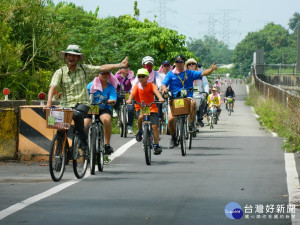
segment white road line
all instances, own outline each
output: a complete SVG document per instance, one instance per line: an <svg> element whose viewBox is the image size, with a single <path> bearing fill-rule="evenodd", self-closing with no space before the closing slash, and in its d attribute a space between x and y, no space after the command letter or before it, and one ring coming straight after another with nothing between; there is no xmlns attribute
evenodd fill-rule
<svg viewBox="0 0 300 225"><path fill-rule="evenodd" d="M285 166L287 177L287 185L289 196L289 204L295 204L296 206L299 205L300 197L299 199L300 194L299 183L299 179L298 174L296 169L296 165L294 155L293 153L285 153ZM300 224L300 214L299 216L300 211L297 207L296 210L296 218L292 218L292 224ZM298 219L297 217L298 215Z"/></svg>
<svg viewBox="0 0 300 225"><path fill-rule="evenodd" d="M32 204L38 201L57 193L72 185L81 181L82 180L73 180L61 184L50 189L44 192L29 198L25 200L15 204L1 211L0 212L0 220L1 220L10 215Z"/></svg>
<svg viewBox="0 0 300 225"><path fill-rule="evenodd" d="M118 149L111 155L110 154L109 158L111 161L120 156L124 153L133 145L137 142L135 138L133 139L122 146Z"/></svg>
<svg viewBox="0 0 300 225"><path fill-rule="evenodd" d="M10 215L24 208L41 200L57 193L71 186L72 185L82 181L82 179L74 179L75 180L68 181L64 183L58 185L46 191L15 204L1 211L0 212L0 220L1 220ZM111 155L110 154L109 158L112 162L115 158L119 157L127 151L132 145L136 143L136 142L135 138L125 144L118 149ZM84 179L90 176L90 173L86 173L85 177L83 179Z"/></svg>

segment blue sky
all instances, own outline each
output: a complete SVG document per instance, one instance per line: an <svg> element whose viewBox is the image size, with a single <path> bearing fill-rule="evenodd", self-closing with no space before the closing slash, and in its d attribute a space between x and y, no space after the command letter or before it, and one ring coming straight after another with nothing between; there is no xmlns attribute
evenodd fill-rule
<svg viewBox="0 0 300 225"><path fill-rule="evenodd" d="M288 29L288 22L295 12L300 12L300 0L253 0L249 1L237 0L216 0L212 1L190 0L138 0L138 7L140 10L140 16L139 20L143 20L147 18L153 21L155 19L161 25L176 30L188 38L203 38L204 35L213 35L219 40L223 40L231 49L246 36L248 32L253 32L262 29L267 23L272 22L279 24ZM72 2L88 11L94 11L98 5L100 8L98 15L99 18L104 18L108 16L117 16L127 14L133 15L134 0L65 0L65 2ZM61 0L53 0L56 5Z"/></svg>

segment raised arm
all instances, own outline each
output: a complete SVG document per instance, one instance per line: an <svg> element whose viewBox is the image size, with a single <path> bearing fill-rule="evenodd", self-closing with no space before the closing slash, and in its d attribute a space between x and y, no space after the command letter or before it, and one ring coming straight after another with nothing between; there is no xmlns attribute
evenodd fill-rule
<svg viewBox="0 0 300 225"><path fill-rule="evenodd" d="M216 67L215 63L214 61L210 69L207 69L203 71L201 76L206 76L210 74L215 70L217 70L217 65Z"/></svg>
<svg viewBox="0 0 300 225"><path fill-rule="evenodd" d="M129 63L128 61L128 57L126 57L121 63L117 64L109 64L101 65L99 68L100 72L104 72L109 71L116 69L119 69L123 67L128 67Z"/></svg>

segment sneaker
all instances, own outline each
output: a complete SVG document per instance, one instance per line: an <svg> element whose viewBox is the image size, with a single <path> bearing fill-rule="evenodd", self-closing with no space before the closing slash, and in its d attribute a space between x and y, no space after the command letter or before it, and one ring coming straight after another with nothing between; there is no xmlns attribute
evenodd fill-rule
<svg viewBox="0 0 300 225"><path fill-rule="evenodd" d="M160 145L156 144L154 144L154 154L157 155L161 154L162 150L162 147Z"/></svg>
<svg viewBox="0 0 300 225"><path fill-rule="evenodd" d="M127 129L128 127L128 134L133 134L133 130L132 126L128 126Z"/></svg>
<svg viewBox="0 0 300 225"><path fill-rule="evenodd" d="M197 121L200 127L204 127L204 122L203 124L202 120L199 120Z"/></svg>
<svg viewBox="0 0 300 225"><path fill-rule="evenodd" d="M207 123L206 126L210 126L210 123Z"/></svg>
<svg viewBox="0 0 300 225"><path fill-rule="evenodd" d="M189 128L190 133L191 132L195 132L196 130L194 123L190 123Z"/></svg>
<svg viewBox="0 0 300 225"><path fill-rule="evenodd" d="M113 153L114 152L112 147L108 144L105 144L105 155L109 155Z"/></svg>
<svg viewBox="0 0 300 225"><path fill-rule="evenodd" d="M170 149L175 148L173 147L178 146L177 137L171 137L169 148Z"/></svg>
<svg viewBox="0 0 300 225"><path fill-rule="evenodd" d="M143 135L142 131L138 131L138 133L136 135L136 141L139 142L142 140L142 133Z"/></svg>

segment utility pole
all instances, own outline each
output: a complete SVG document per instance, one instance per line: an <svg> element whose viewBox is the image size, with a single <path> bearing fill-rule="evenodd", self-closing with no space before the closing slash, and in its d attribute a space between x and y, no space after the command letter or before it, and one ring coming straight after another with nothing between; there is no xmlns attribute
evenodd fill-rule
<svg viewBox="0 0 300 225"><path fill-rule="evenodd" d="M298 35L297 48L298 52L297 50L297 65L296 72L299 73L300 73L300 26L298 26Z"/></svg>

